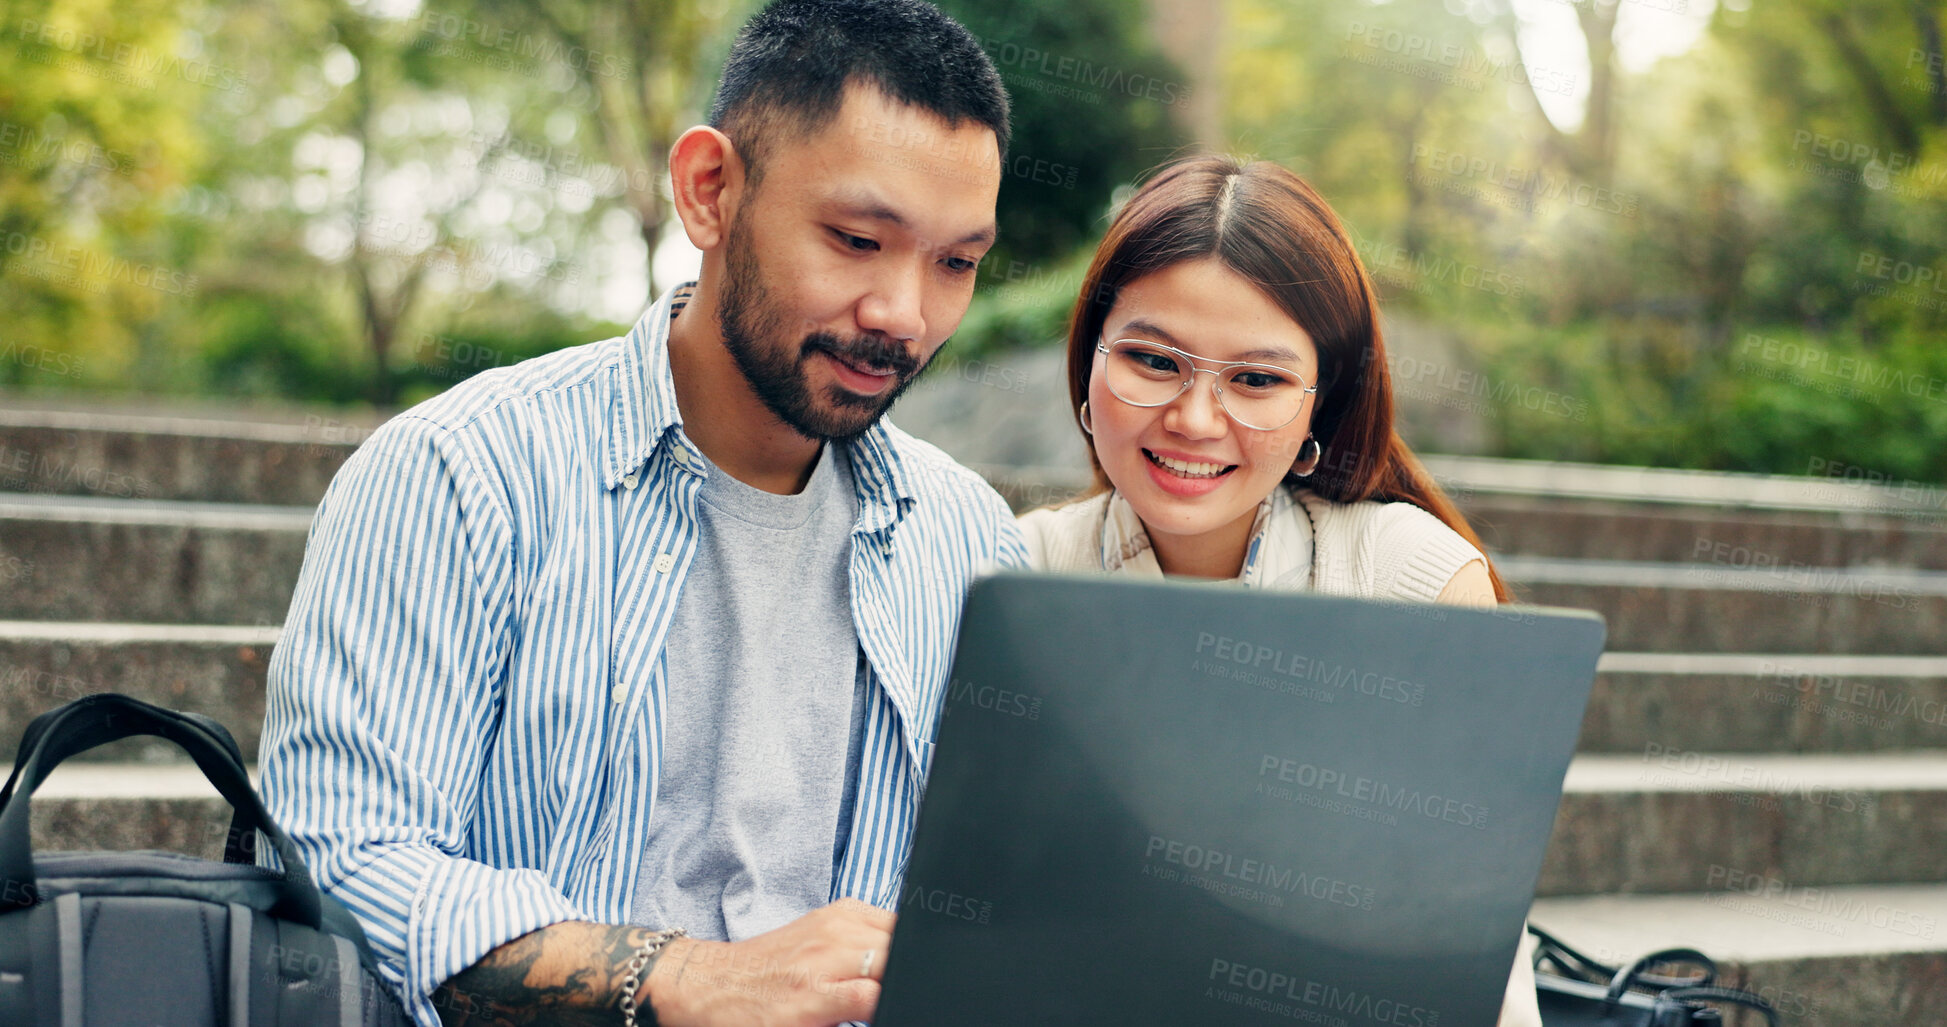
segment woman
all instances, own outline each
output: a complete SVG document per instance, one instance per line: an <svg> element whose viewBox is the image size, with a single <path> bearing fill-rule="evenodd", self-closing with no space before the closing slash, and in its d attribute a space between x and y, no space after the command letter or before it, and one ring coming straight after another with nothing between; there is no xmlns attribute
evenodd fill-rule
<svg viewBox="0 0 1947 1027"><path fill-rule="evenodd" d="M1204 156L1161 168L1118 212L1089 269L1071 318L1068 343L1069 396L1095 471L1095 485L1082 499L1021 516L1032 562L1041 569L1234 579L1249 587L1407 601L1488 605L1511 598L1476 536L1395 432L1389 379L1372 286L1336 215L1306 183L1277 164ZM1501 1026L1540 1024L1525 944L1510 980Z"/></svg>

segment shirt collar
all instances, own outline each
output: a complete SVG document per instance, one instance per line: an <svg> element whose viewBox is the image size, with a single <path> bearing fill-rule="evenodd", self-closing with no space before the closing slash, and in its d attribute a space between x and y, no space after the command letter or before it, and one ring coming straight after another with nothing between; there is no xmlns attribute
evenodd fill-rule
<svg viewBox="0 0 1947 1027"><path fill-rule="evenodd" d="M682 424L669 359L669 337L672 315L693 295L695 282L687 282L664 294L630 330L623 351L618 380L611 400L612 422L603 471L603 487L612 490L657 454L671 431ZM861 505L859 532L874 533L895 525L918 498L913 473L900 453L896 431L882 418L847 446Z"/></svg>
<svg viewBox="0 0 1947 1027"><path fill-rule="evenodd" d="M1258 505L1243 565L1236 581L1246 587L1282 591L1302 591L1309 587L1313 561L1313 527L1310 515L1289 488L1280 485ZM1143 522L1119 491L1109 493L1099 539L1101 564L1106 571L1159 577L1163 575Z"/></svg>

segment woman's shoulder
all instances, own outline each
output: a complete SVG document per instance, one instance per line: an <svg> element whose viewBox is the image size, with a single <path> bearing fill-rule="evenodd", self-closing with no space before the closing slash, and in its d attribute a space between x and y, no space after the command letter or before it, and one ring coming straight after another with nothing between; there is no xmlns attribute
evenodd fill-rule
<svg viewBox="0 0 1947 1027"><path fill-rule="evenodd" d="M1103 512L1110 494L1105 492L1059 505L1039 508L1021 514L1017 520L1027 544L1030 566L1044 570L1070 570L1083 569L1099 563L1099 541Z"/></svg>
<svg viewBox="0 0 1947 1027"><path fill-rule="evenodd" d="M1352 594L1420 601L1435 601L1456 572L1470 562L1486 557L1460 533L1427 510L1410 502L1366 500L1345 503L1328 500L1305 489L1296 494L1312 517L1317 540L1321 588L1330 580Z"/></svg>

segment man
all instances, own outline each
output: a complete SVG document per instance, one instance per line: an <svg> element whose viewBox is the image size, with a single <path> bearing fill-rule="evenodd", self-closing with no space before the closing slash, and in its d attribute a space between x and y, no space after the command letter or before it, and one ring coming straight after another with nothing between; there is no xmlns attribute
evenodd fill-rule
<svg viewBox="0 0 1947 1027"><path fill-rule="evenodd" d="M704 259L698 282L661 298L630 334L482 375L390 421L347 462L320 507L283 637L271 663L262 791L324 887L360 918L386 977L419 1024L484 1022L827 1025L871 1016L965 589L980 570L1026 562L1006 505L973 474L879 419L965 315L978 262L991 244L1008 108L997 74L971 34L920 0L778 0L747 24L729 56L708 125L685 132L671 151L675 209Z"/></svg>

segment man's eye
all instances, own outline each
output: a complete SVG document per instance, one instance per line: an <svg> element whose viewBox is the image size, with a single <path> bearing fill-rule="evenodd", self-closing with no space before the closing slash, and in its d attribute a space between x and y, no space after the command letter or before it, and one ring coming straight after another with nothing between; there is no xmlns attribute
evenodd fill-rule
<svg viewBox="0 0 1947 1027"><path fill-rule="evenodd" d="M978 262L965 258L957 257L948 257L944 262L948 269L955 274L965 274L977 270Z"/></svg>
<svg viewBox="0 0 1947 1027"><path fill-rule="evenodd" d="M852 250L859 252L868 252L878 249L878 243L874 240L833 229L833 233L843 245Z"/></svg>

